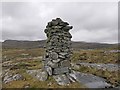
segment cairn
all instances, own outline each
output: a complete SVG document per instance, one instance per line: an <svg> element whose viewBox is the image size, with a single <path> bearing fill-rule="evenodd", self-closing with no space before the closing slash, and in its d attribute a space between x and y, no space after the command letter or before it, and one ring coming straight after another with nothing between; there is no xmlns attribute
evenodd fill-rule
<svg viewBox="0 0 120 90"><path fill-rule="evenodd" d="M32 77L37 79L41 81L44 81L48 79L48 77L53 77L57 83L57 84L62 85L68 85L72 82L76 82L81 83L90 88L101 88L110 87L111 85L104 80L104 79L94 75L90 74L82 73L76 70L75 68L79 68L79 66L75 64L71 63L71 57L72 53L71 46L71 39L72 37L70 33L69 34L69 30L73 28L72 26L68 26L70 25L66 22L64 22L59 18L55 18L57 19L53 19L51 22L50 21L46 27L45 32L47 36L47 39L45 49L46 52L44 56L43 57L42 61L44 65L43 64L43 69L33 70L27 70L27 73L31 75ZM50 83L49 85L51 85Z"/></svg>
<svg viewBox="0 0 120 90"><path fill-rule="evenodd" d="M71 66L70 61L71 63L70 58L72 54L71 45L71 39L72 37L70 33L69 34L69 30L73 28L72 26L68 26L70 25L66 22L64 22L59 18L55 18L57 19L54 19L50 22L48 22L48 25L47 25L45 30L43 31L46 33L47 39L45 49L46 53L43 59L44 66L44 70L48 73L49 76L54 75L56 79L57 74L58 75L62 75L63 73L63 76L66 74L70 73Z"/></svg>

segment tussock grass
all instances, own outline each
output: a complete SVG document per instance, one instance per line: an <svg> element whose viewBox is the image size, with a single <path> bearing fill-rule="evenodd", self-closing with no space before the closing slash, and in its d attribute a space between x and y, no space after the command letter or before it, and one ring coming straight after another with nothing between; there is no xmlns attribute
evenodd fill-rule
<svg viewBox="0 0 120 90"><path fill-rule="evenodd" d="M37 48L39 49L2 49L3 61L9 60L7 61L12 61L13 64L18 63L17 65L18 69L14 69L10 71L12 72L19 73L23 75L25 78L25 80L15 81L13 81L7 84L2 84L4 88L21 88L25 86L26 85L30 85L31 90L33 87L34 89L37 88L84 88L85 86L76 82L71 84L68 86L59 86L53 78L49 77L50 78L46 81L42 82L38 80L33 78L29 75L26 72L27 68L29 70L36 69L40 69L42 68L42 64L41 59L34 59L34 57L44 56L43 55L45 51L45 50L41 48ZM115 63L115 64L119 62L118 58L118 54L120 53L104 53L105 50L99 50L95 49L97 50L83 50L73 51L73 56L72 54L71 60L73 63L80 62L97 63ZM90 73L104 78L107 79L108 82L113 83L111 84L118 86L116 85L120 84L120 79L118 77L118 73L120 72L111 72L107 71L99 70L95 68L93 68L81 66L78 70L79 71L86 73Z"/></svg>

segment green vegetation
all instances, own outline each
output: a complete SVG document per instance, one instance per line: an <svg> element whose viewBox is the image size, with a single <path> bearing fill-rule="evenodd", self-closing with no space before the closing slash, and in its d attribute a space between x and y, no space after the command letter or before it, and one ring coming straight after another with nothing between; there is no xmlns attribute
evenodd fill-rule
<svg viewBox="0 0 120 90"><path fill-rule="evenodd" d="M102 50L98 49L100 50L96 49L94 50L84 50L74 51L73 53L72 60L73 62L77 62L79 60L81 62L96 63L106 63L104 64L109 63L119 63L120 61L118 58L118 57L120 54L120 53L116 53L108 52L111 50Z"/></svg>
<svg viewBox="0 0 120 90"><path fill-rule="evenodd" d="M22 74L25 78L25 80L13 81L7 84L3 84L3 87L6 88L21 88L25 86L26 85L30 85L31 88L84 88L85 86L81 84L77 83L76 82L71 84L68 86L61 86L57 85L57 84L50 76L49 80L42 82L38 80L33 78L25 72L27 71L25 70L40 69L42 68L42 64L41 59L42 61L41 55L42 57L45 51L45 50L41 48L36 48L38 49L3 49L2 51L2 55L3 63L5 62L9 62L7 63L12 64L12 67L11 71L11 72L18 73ZM118 54L120 53L110 53L109 50L97 49L93 49L95 50L79 50L75 51L75 49L71 58L72 62L76 63L76 62L80 61L81 62L98 63L118 63ZM103 70L99 70L95 68L81 66L79 69L76 69L81 72L90 73L104 78L108 80L107 81L116 86L119 84L120 84L120 79L118 77L118 73L120 72L114 71L110 72L110 71ZM3 71L7 68L3 67ZM108 51L106 54L105 51ZM11 68L11 67L6 67L9 68Z"/></svg>
<svg viewBox="0 0 120 90"><path fill-rule="evenodd" d="M10 72L14 73L18 73L24 76L25 78L25 80L13 81L7 84L2 84L3 86L3 88L21 88L25 86L26 85L30 85L30 88L85 88L85 86L75 82L76 83L73 83L68 86L59 86L56 82L55 80L50 77L48 80L43 82L33 78L25 72L27 71L25 70L40 69L42 68L42 64L41 59L43 58L38 58L44 54L44 50L42 49L28 49L30 50L26 49L3 49L3 59L6 56L7 61L6 59L5 61L10 63L13 64L11 68ZM3 70L5 70L4 68L3 66ZM13 62L8 62L11 61Z"/></svg>

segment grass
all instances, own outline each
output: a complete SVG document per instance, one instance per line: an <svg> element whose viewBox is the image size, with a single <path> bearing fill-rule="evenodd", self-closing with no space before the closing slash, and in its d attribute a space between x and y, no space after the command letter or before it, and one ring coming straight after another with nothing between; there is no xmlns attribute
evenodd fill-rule
<svg viewBox="0 0 120 90"><path fill-rule="evenodd" d="M8 49L10 50L6 50L4 51L3 49L3 54L4 52L3 56L5 55L6 57L10 57L8 58L14 57L14 58L9 60L9 61L13 61L9 63L15 64L17 63L16 67L18 68L14 68L9 72L18 73L19 73L25 77L25 80L13 81L7 84L2 84L3 86L3 88L21 88L25 86L26 85L30 85L30 88L85 88L85 86L81 84L77 83L76 82L71 84L68 86L62 86L58 85L54 79L50 77L49 78L47 81L40 81L36 79L35 79L28 74L27 75L26 70L39 69L43 68L42 67L42 64L41 59L36 59L38 58L34 59L33 57L38 57L43 55L44 54L44 50L40 49L31 49L26 51L25 49L19 50L21 49L13 49L15 50ZM21 56L23 53L27 55L28 56ZM31 59L28 58L31 57ZM48 84L52 83L51 84L51 85Z"/></svg>
<svg viewBox="0 0 120 90"><path fill-rule="evenodd" d="M32 57L43 56L44 52L44 49L40 48L36 49L4 49L2 50L2 54L3 58L2 56L4 62L4 60L15 60L19 58L28 58ZM26 54L26 55L25 56L25 54Z"/></svg>
<svg viewBox="0 0 120 90"><path fill-rule="evenodd" d="M19 63L16 65L17 69L15 68L12 69L11 72L18 73L22 74L25 78L25 80L15 81L13 81L7 84L2 84L4 88L21 88L25 86L26 85L30 85L31 88L85 88L85 86L76 82L71 84L68 86L59 86L53 78L49 77L49 79L48 80L43 82L39 81L38 80L33 78L29 75L26 72L27 68L28 70L37 69L41 69L42 67L42 63L40 58L33 58L36 57L43 56L45 50L41 48L36 48L38 49L3 49L2 52L3 58L2 56L3 61L13 61L9 63L13 63L11 64ZM73 51L73 55L72 55L71 59L73 63L80 61L81 62L98 63L114 63L114 64L118 63L118 53L104 53L105 50L99 50L95 49L97 50L85 50ZM77 68L77 70L82 72L89 73L105 78L109 82L116 86L119 84L120 84L120 79L118 79L118 72L113 72L100 70L93 68L81 66L78 70ZM52 83L51 84L51 85L48 84ZM3 69L4 71L4 68Z"/></svg>
<svg viewBox="0 0 120 90"><path fill-rule="evenodd" d="M72 61L73 62L77 62L78 61L90 63L115 63L113 64L118 63L120 62L120 60L118 58L118 57L120 54L120 53L108 53L110 52L106 53L104 51L106 50L99 50L95 49L97 50L86 50L74 51L73 54L72 59L71 57ZM107 51L109 51L108 49Z"/></svg>
<svg viewBox="0 0 120 90"><path fill-rule="evenodd" d="M85 86L75 82L76 83L73 83L68 86L61 86L57 84L55 80L51 77L48 77L50 78L46 81L40 81L36 79L33 78L24 71L26 70L21 70L23 69L16 71L14 71L14 72L22 74L25 78L25 80L13 81L7 84L3 84L3 87L8 88L17 88L15 87L20 88L22 88L26 85L30 85L30 88L85 88ZM51 84L51 85L48 84L52 83Z"/></svg>

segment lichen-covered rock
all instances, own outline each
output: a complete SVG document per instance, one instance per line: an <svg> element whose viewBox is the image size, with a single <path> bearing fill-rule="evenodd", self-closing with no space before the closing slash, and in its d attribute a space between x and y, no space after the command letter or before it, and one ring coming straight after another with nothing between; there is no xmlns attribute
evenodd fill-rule
<svg viewBox="0 0 120 90"><path fill-rule="evenodd" d="M36 77L38 80L43 81L47 80L48 76L48 73L45 71L41 71L43 72L38 72L36 75Z"/></svg>
<svg viewBox="0 0 120 90"><path fill-rule="evenodd" d="M27 70L26 72L34 78L39 79L37 80L43 81L47 80L48 76L48 73L47 72L40 69L41 70Z"/></svg>
<svg viewBox="0 0 120 90"><path fill-rule="evenodd" d="M68 77L64 74L60 75L55 75L53 76L55 80L56 80L59 85L69 85L70 83L70 79L69 81Z"/></svg>
<svg viewBox="0 0 120 90"><path fill-rule="evenodd" d="M7 84L8 83L12 81L23 80L24 80L24 77L20 74L15 74L8 72L6 72L3 77L3 83Z"/></svg>
<svg viewBox="0 0 120 90"><path fill-rule="evenodd" d="M23 80L25 78L23 76L19 74L15 74L12 78L14 78L12 79L16 81L17 80Z"/></svg>

